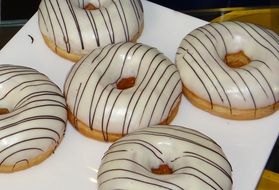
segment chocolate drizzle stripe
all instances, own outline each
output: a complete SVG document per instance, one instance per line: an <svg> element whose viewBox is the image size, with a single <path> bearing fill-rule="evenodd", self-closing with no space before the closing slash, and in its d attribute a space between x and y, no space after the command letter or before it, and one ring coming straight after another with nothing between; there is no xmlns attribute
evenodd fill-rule
<svg viewBox="0 0 279 190"><path fill-rule="evenodd" d="M140 101L142 96L149 84L150 83L146 83L146 84L142 89L140 93L132 110L131 116L130 116L126 130L126 134L127 133L129 132L129 128L130 128L133 116L135 113L137 106L138 105ZM165 60L165 59L161 60L160 61L157 65L156 67L152 73L150 78L144 77L145 79L143 80L150 80L148 81L152 80L155 75L155 73L156 73L158 69ZM151 65L154 60L155 59L153 59L151 63ZM147 74L150 72L148 71L146 74ZM134 92L136 93L138 89ZM130 107L128 107L127 112L129 108ZM154 58L157 57L156 55ZM141 82L140 86L142 84ZM139 124L140 126L140 123Z"/></svg>
<svg viewBox="0 0 279 190"><path fill-rule="evenodd" d="M100 45L100 41L98 32L98 28L96 27L96 23L94 18L91 12L89 11L85 11L86 14L90 23L92 30L94 35L92 35L92 38L96 40L96 43L99 48Z"/></svg>
<svg viewBox="0 0 279 190"><path fill-rule="evenodd" d="M252 72L247 69L243 68L240 68L240 70L242 70L248 73L249 73L250 77L251 75L252 77L257 83L260 87L268 99L269 97L265 89L258 79L256 78Z"/></svg>
<svg viewBox="0 0 279 190"><path fill-rule="evenodd" d="M110 149L112 149L118 146L122 145L126 143L133 143L137 142L136 143L140 142L148 145L152 148L149 149L154 149L161 154L163 153L160 151L160 150L150 143L146 141L138 139L126 139L128 140L124 140L118 141L114 143L110 146Z"/></svg>
<svg viewBox="0 0 279 190"><path fill-rule="evenodd" d="M246 100L246 99L243 93L232 76L226 71L223 67L216 59L208 49L204 43L199 39L197 37L190 34L190 36L197 40L197 42L198 40L201 45L202 43L202 45L208 53L213 59L217 64L224 72L231 80L238 89L238 91L239 91L241 95L245 102ZM189 43L189 41L185 39L188 43ZM201 56L200 53L199 55Z"/></svg>
<svg viewBox="0 0 279 190"><path fill-rule="evenodd" d="M218 95L221 101L224 102L224 100L221 95L221 94L218 89L216 85L214 83L212 79L205 70L199 63L196 59L191 53L187 51L186 53L189 55L196 64L200 69L201 70L203 71L204 75L206 75L207 79L209 80L211 84L214 88ZM222 89L224 94L226 94L223 86L217 76L212 70L206 62L201 56L199 53L198 53L200 57L209 69L218 83ZM230 101L227 95L226 98L230 105Z"/></svg>
<svg viewBox="0 0 279 190"><path fill-rule="evenodd" d="M148 172L151 172L149 168L148 170L144 165L142 165L135 161L130 159L124 158L120 157L122 158L114 159L112 159L108 161L102 162L102 164L103 166L107 164L111 164L112 162L124 162L122 161L128 162L140 167L141 168ZM97 177L98 179L100 175L99 172ZM114 163L116 164L118 163Z"/></svg>
<svg viewBox="0 0 279 190"><path fill-rule="evenodd" d="M120 18L123 29L123 31L125 35L125 41L129 41L129 36L127 34L127 27L125 27L123 19L120 12L119 8L115 2L114 0L112 0L112 1L115 6L118 13L119 17Z"/></svg>
<svg viewBox="0 0 279 190"><path fill-rule="evenodd" d="M74 20L75 25L77 29L79 38L80 40L81 49L83 50L84 48L84 44L82 35L79 23L75 13L72 5L70 1L71 0L66 0L67 6L68 4L69 11L70 11L72 16Z"/></svg>
<svg viewBox="0 0 279 190"><path fill-rule="evenodd" d="M67 37L64 32L61 24L59 21L58 16L52 3L52 1L49 1L50 5L52 9L52 13L53 12L56 19L59 27L63 36L63 39L67 39ZM66 42L68 41L64 40L66 44L67 50L68 53L69 51L69 50ZM60 8L57 0L56 0L58 7L58 9L59 7ZM61 14L61 10L59 9L59 10Z"/></svg>
<svg viewBox="0 0 279 190"><path fill-rule="evenodd" d="M121 143L114 144L111 148L111 149L120 147L124 145L130 144L137 145L138 145L145 148L151 152L152 152L153 155L161 161L161 163L164 163L163 159L155 153L158 152L161 154L163 153L158 149L149 143L145 141L134 139L136 140L131 140L131 142L127 141L129 140L123 141L119 142ZM155 148L156 152L154 150Z"/></svg>
<svg viewBox="0 0 279 190"><path fill-rule="evenodd" d="M204 36L205 34L205 37L209 40L213 47L216 53L220 59L222 59L217 49L216 45L214 45L214 43L210 37L204 32L200 29L202 28L198 28L195 30L200 31ZM193 45L192 46L193 48ZM195 49L196 51L196 48Z"/></svg>
<svg viewBox="0 0 279 190"><path fill-rule="evenodd" d="M24 162L26 162L29 166L29 161L27 159L24 159L20 160L16 162L15 163L13 166L13 172L17 164Z"/></svg>
<svg viewBox="0 0 279 190"><path fill-rule="evenodd" d="M279 51L279 47L276 48L271 42L258 31L258 29L260 29L258 26L256 30L252 25L248 23L247 26L249 27L261 37L261 39L262 39L268 43L273 49L274 47L274 49L277 53L278 55Z"/></svg>
<svg viewBox="0 0 279 190"><path fill-rule="evenodd" d="M169 182L164 180L159 180L161 179L156 178L146 175L143 174L138 172L125 169L109 169L111 170L106 170L105 172L98 174L98 177L102 177L101 176L106 174L108 173L121 171L127 173L126 175L131 176L132 176L133 174L138 176L135 176L135 179L137 179L142 178L140 177L147 178L148 180L152 180L156 181L169 185L173 186L179 189L183 190L183 188L179 186L174 183Z"/></svg>
<svg viewBox="0 0 279 190"><path fill-rule="evenodd" d="M32 92L27 95L23 97L15 104L14 109L15 110L20 107L22 107L23 104L27 104L25 103L35 98L44 97L42 96L47 96L60 99L63 99L63 96L62 95L55 92L47 91L40 91L36 92ZM64 105L64 103L60 103Z"/></svg>
<svg viewBox="0 0 279 190"><path fill-rule="evenodd" d="M275 42L276 43L279 45L279 38L275 36L272 32L272 31L267 30L269 29L264 29L260 27L259 28L272 38Z"/></svg>
<svg viewBox="0 0 279 190"><path fill-rule="evenodd" d="M227 26L222 23L217 23L224 28L225 28L225 29L230 35L233 40L234 37L232 33L228 28Z"/></svg>
<svg viewBox="0 0 279 190"><path fill-rule="evenodd" d="M35 128L30 128L14 132L4 136L0 137L0 140L2 140L8 137L12 137L11 136L26 132L33 131L37 131L35 130L41 131L39 130L47 131L56 135L59 140L61 138L60 134L56 131L50 128L37 127Z"/></svg>
<svg viewBox="0 0 279 190"><path fill-rule="evenodd" d="M176 69L170 76L166 82L160 93L159 99L158 97L155 103L155 107L154 105L151 113L151 114L149 118L149 121L147 126L150 126L150 124L152 120L154 113L157 107L158 103L161 98L161 96L165 90L168 85L168 84L175 74L178 74L178 72ZM172 98L173 96L173 92L174 92L173 90L169 97L167 103L165 104L167 107L168 102L171 96ZM177 80L177 82L175 86L176 89L177 85L180 81L181 80ZM164 111L163 109L162 112L162 116L164 112ZM157 112L161 111L159 110L157 111L155 112ZM162 121L162 118L161 119Z"/></svg>
<svg viewBox="0 0 279 190"><path fill-rule="evenodd" d="M258 71L265 81L268 86L269 90L271 91L274 102L274 105L277 101L275 95L275 93L270 84L266 77L265 77L261 71L257 68L252 66L252 68L253 68Z"/></svg>
<svg viewBox="0 0 279 190"><path fill-rule="evenodd" d="M194 174L188 172L184 172L182 173L177 174L177 175L181 174L179 175L189 175L196 178L197 179L203 182L213 189L216 190L218 189L216 188L212 185L206 181L204 180L200 177Z"/></svg>
<svg viewBox="0 0 279 190"><path fill-rule="evenodd" d="M137 22L138 28L140 28L140 24L139 19L140 21L140 16L135 4L134 0L131 0L131 4L135 14Z"/></svg>
<svg viewBox="0 0 279 190"><path fill-rule="evenodd" d="M49 80L45 79L34 79L36 80L31 80L25 81L16 85L5 94L0 98L0 100L3 100L5 98L12 92L16 89L19 88L19 87L24 85L27 84L35 82L45 82Z"/></svg>
<svg viewBox="0 0 279 190"><path fill-rule="evenodd" d="M225 54L229 53L227 51L227 49L226 44L224 39L222 35L219 30L216 29L213 25L214 24L208 24L207 26L211 28L216 32L217 32L221 39L223 43L225 50Z"/></svg>
<svg viewBox="0 0 279 190"><path fill-rule="evenodd" d="M122 153L128 151L126 150L115 150L117 151L112 151L106 152L103 156L101 160L102 160L109 155L112 154Z"/></svg>
<svg viewBox="0 0 279 190"><path fill-rule="evenodd" d="M14 155L21 152L28 151L32 151L36 150L42 152L44 152L42 149L34 147L35 148L31 147L33 148L27 148L16 151L11 154L10 154L3 159L0 163L0 165L1 167L3 163L8 159Z"/></svg>
<svg viewBox="0 0 279 190"><path fill-rule="evenodd" d="M134 134L136 136L141 135L145 134L144 135L148 136L163 137L167 137L172 138L177 140L186 142L197 146L201 148L203 148L212 152L224 159L227 163L228 162L226 158L219 152L215 150L200 143L193 141L193 140L181 137L170 134L164 133L158 133L143 132Z"/></svg>
<svg viewBox="0 0 279 190"><path fill-rule="evenodd" d="M264 65L272 72L272 70L268 64L263 61L259 60L251 60L251 62L258 62L263 64Z"/></svg>
<svg viewBox="0 0 279 190"><path fill-rule="evenodd" d="M60 4L59 5L58 0L56 0L56 1L60 15L60 16L62 20L65 32L65 36L63 32L64 40L66 45L66 50L67 52L71 52L71 44L69 42L69 36L66 24L65 19L63 15L63 13L61 9ZM57 19L58 24L59 23L59 19ZM62 33L63 31L62 27L61 26Z"/></svg>
<svg viewBox="0 0 279 190"><path fill-rule="evenodd" d="M173 99L173 95L175 90L175 88L176 90L179 85L181 86L182 85L180 80L179 79L175 85L174 85L170 95L169 96L162 112L161 119L159 120L163 121L165 117L164 117L166 110L166 109L169 105L171 103L170 99L171 100L172 97ZM168 115L170 115L171 111L172 111L174 106L176 105L174 104L177 104L179 99L181 98L182 94L182 92L178 94L174 99L174 101L173 101L171 106L170 107Z"/></svg>
<svg viewBox="0 0 279 190"><path fill-rule="evenodd" d="M249 92L250 96L254 106L254 109L257 109L256 103L252 92L250 88L249 89L249 84L248 86L246 82L240 74L241 73L237 72L236 73L241 79Z"/></svg>
<svg viewBox="0 0 279 190"><path fill-rule="evenodd" d="M198 176L198 175L194 173L202 174L201 175L203 176L205 177L201 177L199 178L204 180L202 181L209 181L205 179L208 179L213 182L217 187L218 185L218 189L222 189L221 185L220 185L211 177L204 172L196 168L188 166L185 167L179 169L183 170L181 169L186 169L188 172L189 173L191 172L188 170L193 170L192 174L194 174ZM180 172L182 173L176 171L175 174L183 174L183 172ZM207 183L210 184L210 182ZM213 188L213 185L212 186Z"/></svg>
<svg viewBox="0 0 279 190"><path fill-rule="evenodd" d="M250 37L261 46L268 51L274 56L278 59L276 60L279 60L279 58L277 54L279 53L276 54L270 49L263 44L258 41L250 32L251 31L249 31L238 22L234 22L236 21L232 22L236 24L235 25L239 26L241 28L248 34L249 34Z"/></svg>
<svg viewBox="0 0 279 190"><path fill-rule="evenodd" d="M113 36L110 34L113 34L113 32L110 32L107 22L101 9L99 9L100 14L101 14L106 27L108 35L110 39L110 43L113 43Z"/></svg>
<svg viewBox="0 0 279 190"><path fill-rule="evenodd" d="M191 65L185 58L184 56L183 59L185 62L193 72L202 85L206 91L208 97L210 101L211 107L212 110L213 108L213 104L211 95L207 87L206 88L206 83L204 82L196 71Z"/></svg>
<svg viewBox="0 0 279 190"><path fill-rule="evenodd" d="M12 127L14 127L20 124L26 123L31 121L42 120L51 120L60 122L64 124L66 124L66 123L62 118L54 116L46 115L41 115L37 116L33 116L22 119L6 125L5 126L1 126L0 131L8 129Z"/></svg>
<svg viewBox="0 0 279 190"><path fill-rule="evenodd" d="M51 19L51 18L48 6L47 5L46 0L43 0L47 13L49 20L52 32L53 41L55 45L55 52L57 52L57 42L54 28L53 23Z"/></svg>
<svg viewBox="0 0 279 190"><path fill-rule="evenodd" d="M230 181L232 182L232 178L231 178L230 174L227 173L222 167L212 160L209 159L201 155L193 153L194 152L185 152L183 153L192 154L190 155L184 155L184 156L177 159L176 160L176 161L181 159L186 158L188 159L189 158L195 159L206 163L212 166L213 167L214 167L220 171L226 176L227 176ZM178 168L172 172L176 173L181 170L183 170L189 167L187 167L188 166L184 167ZM196 156L193 156L194 155Z"/></svg>
<svg viewBox="0 0 279 190"><path fill-rule="evenodd" d="M166 77L166 72L171 69L172 71L174 65L168 65L161 74L162 75L157 77L159 77L158 80L157 80L155 85L152 89L145 103L143 112L142 113L141 118L139 123L141 123L138 125L141 125L142 121L143 118L145 113L149 113L146 111L147 105L149 105L153 103L151 102L150 101L150 100L154 93L157 88L157 87L161 81L163 77ZM153 106L155 110L157 104L160 99L160 96L158 96L157 101L156 100L154 107L152 104L152 108ZM149 116L150 120L149 118L149 122L152 118L153 117ZM163 87L162 91L165 89ZM160 95L161 95L162 92L160 92ZM167 85L163 86L166 87L166 86Z"/></svg>
<svg viewBox="0 0 279 190"><path fill-rule="evenodd" d="M105 183L106 183L116 180L123 180L127 181L125 180L130 180L138 182L144 183L155 186L155 187L159 187L164 189L173 190L173 189L163 186L159 184L153 183L146 181L140 180L135 178L129 177L113 177L115 178L110 178L107 180L106 180L99 184L99 188L101 186Z"/></svg>
<svg viewBox="0 0 279 190"><path fill-rule="evenodd" d="M106 111L105 108L107 108L108 101L112 92L113 92L114 88L112 88L109 90L109 94L106 96L109 98L106 98L104 109L102 113L101 125L102 129L103 139L106 141L108 141L108 135L107 130L108 126L107 125L106 129L104 129L105 125L104 121L105 123L106 119L105 121L105 115ZM107 89L105 88L104 88L100 96L98 97L102 97L102 93ZM108 86L111 86L109 83ZM98 103L97 106L95 107L98 107ZM118 96L120 94L119 92Z"/></svg>
<svg viewBox="0 0 279 190"><path fill-rule="evenodd" d="M106 8L105 11L106 11L108 18L111 29L111 34L110 34L112 37L112 43L113 43L117 42L115 40L115 34L114 29L112 24L112 20L109 12Z"/></svg>
<svg viewBox="0 0 279 190"><path fill-rule="evenodd" d="M2 74L0 75L3 76L7 74L12 74L14 75L10 75L7 79L6 77L3 81L0 81L0 84L2 84L8 81L13 78L24 76L29 76L34 75L32 76L36 75L40 75L42 74L32 72L28 72L22 71L24 72L16 72L16 73L14 72ZM17 73L21 73L22 74L17 74Z"/></svg>
<svg viewBox="0 0 279 190"><path fill-rule="evenodd" d="M47 26L45 18L41 10L41 8L38 8L38 12L41 17L43 20L44 24L46 28L47 33L49 30ZM38 21L40 26L40 19Z"/></svg>
<svg viewBox="0 0 279 190"><path fill-rule="evenodd" d="M0 154L13 147L27 142L34 141L38 142L40 140L47 140L45 139L52 141L56 143L57 143L59 142L55 139L51 137L35 137L37 138L32 138L21 140L23 141L18 141L15 143L8 146L1 150L0 149Z"/></svg>

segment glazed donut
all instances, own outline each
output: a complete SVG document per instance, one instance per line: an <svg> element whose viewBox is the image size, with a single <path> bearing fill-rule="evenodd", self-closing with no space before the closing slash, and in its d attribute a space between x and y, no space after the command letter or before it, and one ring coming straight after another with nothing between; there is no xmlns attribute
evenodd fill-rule
<svg viewBox="0 0 279 190"><path fill-rule="evenodd" d="M211 23L196 29L187 35L182 41L177 52L176 61L183 83L183 91L187 98L196 106L211 113L225 118L241 120L262 118L275 112L279 108L278 104L279 94L279 36L270 30L250 23L235 22L231 22L215 23Z"/></svg>
<svg viewBox="0 0 279 190"><path fill-rule="evenodd" d="M120 42L133 41L135 42L140 35L143 29L143 8L140 0L59 0L42 0L39 7L38 11L39 27L45 42L54 52L61 56L74 62L79 60L82 56L87 54L97 47L102 47L106 45Z"/></svg>
<svg viewBox="0 0 279 190"><path fill-rule="evenodd" d="M142 44L129 42L125 43L120 43L97 49L74 65L67 77L64 88L64 92L68 108L68 117L71 123L84 135L95 139L106 141L113 141L138 128L149 127L147 126L162 123L169 123L175 116L178 109L182 93L182 85L179 74L175 65L166 57L156 49Z"/></svg>
<svg viewBox="0 0 279 190"><path fill-rule="evenodd" d="M197 131L183 127L177 126L163 126L157 125L157 126L141 129L131 133L120 139L111 145L104 155L102 159L97 178L99 190L108 189L127 189L140 190L167 189L171 190L202 189L231 190L232 186L232 180L231 175L232 169L220 146L216 144L213 140Z"/></svg>
<svg viewBox="0 0 279 190"><path fill-rule="evenodd" d="M56 148L58 146L64 135L67 117L66 103L62 93L59 88L44 75L33 69L21 66L9 65L2 65L0 67L0 82L1 86L0 97L0 172L11 172L24 169L40 163L48 157Z"/></svg>

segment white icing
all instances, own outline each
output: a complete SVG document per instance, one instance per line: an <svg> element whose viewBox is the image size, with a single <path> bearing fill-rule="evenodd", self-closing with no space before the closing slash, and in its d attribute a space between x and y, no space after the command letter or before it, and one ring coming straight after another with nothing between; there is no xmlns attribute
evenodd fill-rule
<svg viewBox="0 0 279 190"><path fill-rule="evenodd" d="M113 189L151 190L156 189L187 190L207 189L228 190L232 188L232 184L231 175L232 169L220 146L215 143L212 139L194 130L177 126L157 126L141 129L129 134L112 144L109 149L105 154L102 160L98 173L98 190ZM151 169L159 167L161 165L167 165L173 170L173 174L163 175L159 175L152 173Z"/></svg>
<svg viewBox="0 0 279 190"><path fill-rule="evenodd" d="M44 75L33 69L21 66L7 65L0 65L0 108L7 108L10 112L0 116L0 166L11 166L16 167L16 165L22 162L27 162L45 152L58 145L64 135L67 117L65 100L59 88Z"/></svg>
<svg viewBox="0 0 279 190"><path fill-rule="evenodd" d="M143 22L143 8L140 0L57 0L42 0L42 1L39 7L39 24L41 32L55 43L59 47L65 51L76 54L81 55L87 54L94 49L98 47L102 47L108 44L126 41L130 41L141 29ZM94 10L85 10L84 8L89 3L100 9Z"/></svg>
<svg viewBox="0 0 279 190"><path fill-rule="evenodd" d="M97 49L74 65L66 80L64 90L68 107L74 115L76 117L92 129L96 129L104 134L105 140L108 133L125 134L138 128L142 128L151 125L158 124L167 118L170 112L179 102L181 95L182 85L179 74L175 65L166 57L156 49L142 44L126 43L121 43L113 45L109 45L104 48ZM116 88L116 83L121 79L128 77L136 77L136 81L134 86L124 90L120 90Z"/></svg>
<svg viewBox="0 0 279 190"><path fill-rule="evenodd" d="M213 104L227 107L243 109L253 109L262 108L277 103L279 98L279 38L277 34L269 30L252 24L237 22L225 22L221 23L212 23L199 28L193 31L185 37L181 43L177 53L176 62L184 84L191 92ZM238 68L231 68L223 61L226 53L235 53L241 50L252 60L249 64Z"/></svg>

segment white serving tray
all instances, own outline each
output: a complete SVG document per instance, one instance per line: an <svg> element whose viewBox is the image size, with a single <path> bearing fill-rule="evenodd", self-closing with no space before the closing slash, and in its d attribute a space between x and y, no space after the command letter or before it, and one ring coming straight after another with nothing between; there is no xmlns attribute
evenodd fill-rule
<svg viewBox="0 0 279 190"><path fill-rule="evenodd" d="M279 131L279 112L263 119L252 121L235 121L223 119L209 114L192 106L184 97L181 106L176 118L173 123L195 129L204 133L212 138L220 144L232 165L233 169L233 190L251 190L255 188L278 135ZM31 190L40 190L61 189L74 190L78 189L85 190L97 190L96 177L101 158L110 144L96 141L84 137L74 130L72 126L68 124L65 137L61 144L53 155L43 163L30 169L10 174L0 174L0 188L10 190L26 189ZM39 31L37 19L37 13L30 20L8 43L0 52L0 63L15 64L32 67L42 72L47 75L62 88L66 76L73 63L59 57L49 50L43 41ZM157 47L160 50L172 60L174 60L177 47L184 36L196 27L206 24L206 22L151 3L143 0L145 15L145 22L144 31L139 41L148 45ZM32 44L29 35L35 39Z"/></svg>

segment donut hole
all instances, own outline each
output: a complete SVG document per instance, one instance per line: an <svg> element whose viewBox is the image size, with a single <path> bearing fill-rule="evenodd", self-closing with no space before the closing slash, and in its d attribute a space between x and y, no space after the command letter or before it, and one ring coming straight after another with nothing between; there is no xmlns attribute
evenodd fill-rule
<svg viewBox="0 0 279 190"><path fill-rule="evenodd" d="M127 78L123 78L118 81L116 85L117 89L122 90L128 89L134 86L135 84L136 78L134 77L129 77Z"/></svg>
<svg viewBox="0 0 279 190"><path fill-rule="evenodd" d="M89 3L85 5L84 8L86 10L94 10L98 9L96 6L91 3Z"/></svg>
<svg viewBox="0 0 279 190"><path fill-rule="evenodd" d="M226 55L225 56L225 62L229 67L234 68L239 68L248 64L252 61L250 59L242 50L240 51L239 51L235 53L230 53Z"/></svg>
<svg viewBox="0 0 279 190"><path fill-rule="evenodd" d="M4 115L10 113L10 111L6 108L0 108L0 115Z"/></svg>
<svg viewBox="0 0 279 190"><path fill-rule="evenodd" d="M157 168L153 168L151 169L152 173L159 175L168 175L173 173L173 171L171 167L168 166L170 165L164 164L161 165Z"/></svg>

